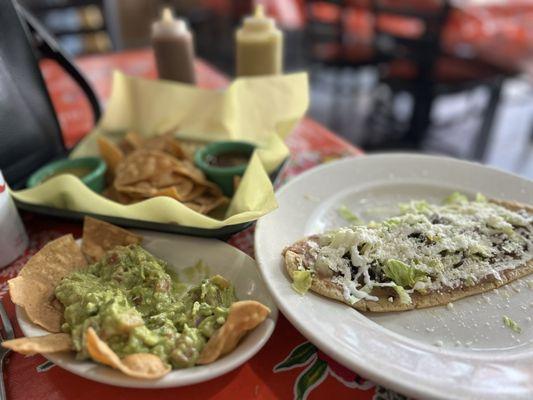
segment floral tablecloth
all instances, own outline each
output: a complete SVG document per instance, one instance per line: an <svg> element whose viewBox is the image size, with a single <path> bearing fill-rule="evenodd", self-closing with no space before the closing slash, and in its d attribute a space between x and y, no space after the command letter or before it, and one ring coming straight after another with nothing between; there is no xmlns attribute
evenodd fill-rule
<svg viewBox="0 0 533 400"><path fill-rule="evenodd" d="M123 399L312 399L326 398L339 399L399 399L403 397L376 385L337 363L309 342L280 314L276 328L270 340L258 354L241 367L223 376L205 383L179 388L151 390L120 388L97 383L77 376L55 366L40 355L27 357L17 354L9 356L5 375L8 398L16 400L43 399L51 400L90 399L108 400ZM291 158L280 179L281 184L301 172L318 164L342 157L360 155L360 151L310 119L304 119L288 139L288 143L291 150ZM44 62L42 69L68 145L73 145L93 126L89 107L81 93L56 65ZM12 320L15 321L14 307L7 294L7 280L15 276L28 259L47 242L64 234L71 233L76 237L81 236L81 224L29 213L22 214L30 239L30 245L23 256L0 272L0 295ZM155 73L152 55L148 50L79 59L80 68L86 73L103 100L109 96L112 70L118 68L129 74L154 77ZM227 79L204 63L197 62L199 85L216 89L227 84ZM254 228L252 227L232 237L228 242L253 256L253 242ZM15 324L17 337L21 335L19 327Z"/></svg>

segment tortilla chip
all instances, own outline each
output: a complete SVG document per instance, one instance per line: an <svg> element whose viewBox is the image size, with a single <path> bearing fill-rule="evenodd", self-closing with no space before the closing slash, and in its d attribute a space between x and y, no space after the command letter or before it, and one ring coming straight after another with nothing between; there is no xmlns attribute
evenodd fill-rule
<svg viewBox="0 0 533 400"><path fill-rule="evenodd" d="M84 220L82 243L81 250L91 262L97 261L108 251L117 246L126 246L132 244L141 244L142 237L131 232L106 222L87 216Z"/></svg>
<svg viewBox="0 0 533 400"><path fill-rule="evenodd" d="M24 355L45 354L73 350L73 344L70 335L65 333L55 333L43 336L35 337L24 337L11 340L7 340L1 343L2 346Z"/></svg>
<svg viewBox="0 0 533 400"><path fill-rule="evenodd" d="M138 149L143 147L144 139L137 132L131 131L125 135L124 140L132 149Z"/></svg>
<svg viewBox="0 0 533 400"><path fill-rule="evenodd" d="M130 204L135 202L137 200L132 197L133 196L126 195L128 194L118 192L115 187L112 185L108 187L108 188L104 190L103 195L108 198L116 202L123 204Z"/></svg>
<svg viewBox="0 0 533 400"><path fill-rule="evenodd" d="M66 235L51 242L46 245L30 259L22 269L17 277L8 281L10 295L13 302L24 309L31 322L36 324L51 332L60 332L63 310L62 305L55 300L54 291L56 286L63 277L78 269L86 267L87 263L79 247L71 235Z"/></svg>
<svg viewBox="0 0 533 400"><path fill-rule="evenodd" d="M186 151L182 149L180 142L171 135L166 135L145 139L130 131L122 142L134 151L127 152L122 151L122 159L116 167L111 187L105 190L106 196L125 205L157 196L167 196L173 198L194 210L200 213L206 214L223 205L228 203L228 199L224 197L219 187L206 179L204 173L194 165ZM114 144L106 142L103 146L110 147Z"/></svg>
<svg viewBox="0 0 533 400"><path fill-rule="evenodd" d="M160 358L153 354L149 353L135 353L124 357L121 361L124 366L121 370L127 375L147 379L154 379L159 378L167 374L171 370L170 366L165 364Z"/></svg>
<svg viewBox="0 0 533 400"><path fill-rule="evenodd" d="M203 209L204 211L204 207L198 204L191 202L183 202L183 204L194 211L198 212L199 213L204 214Z"/></svg>
<svg viewBox="0 0 533 400"><path fill-rule="evenodd" d="M161 173L150 178L149 182L156 188L162 188L170 186L176 186L179 192L183 192L187 194L193 189L194 185L192 181L188 178L176 172L172 171L166 171Z"/></svg>
<svg viewBox="0 0 533 400"><path fill-rule="evenodd" d="M116 190L121 194L135 198L142 199L154 197L158 193L158 189L146 181L142 181L134 184L120 186L116 186Z"/></svg>
<svg viewBox="0 0 533 400"><path fill-rule="evenodd" d="M54 287L32 279L19 276L8 281L8 284L11 300L16 304L24 309L30 321L40 326L50 332L60 332L63 315L63 308L53 301L54 297Z"/></svg>
<svg viewBox="0 0 533 400"><path fill-rule="evenodd" d="M196 198L192 201L188 202L184 202L184 204L196 211L203 214L207 214L219 207L225 205L229 203L229 199L223 196L219 197L212 196L207 194L208 195L203 195Z"/></svg>
<svg viewBox="0 0 533 400"><path fill-rule="evenodd" d="M18 276L26 277L46 283L50 283L55 284L72 271L86 266L85 260L79 248L72 235L66 235L48 243L27 262L20 272Z"/></svg>
<svg viewBox="0 0 533 400"><path fill-rule="evenodd" d="M114 143L105 137L101 136L97 140L99 151L107 166L110 171L115 171L117 167L124 158L124 154L120 148Z"/></svg>
<svg viewBox="0 0 533 400"><path fill-rule="evenodd" d="M216 331L203 349L197 364L207 364L213 362L221 356L230 352L236 347L239 341L248 331L253 329L266 319L270 313L270 309L257 301L248 300L246 301L239 301L231 305L227 319L223 326Z"/></svg>
<svg viewBox="0 0 533 400"><path fill-rule="evenodd" d="M170 133L152 137L144 142L144 148L152 150L157 150L165 152L179 159L185 159L189 157L182 147L180 141L174 137L174 135Z"/></svg>
<svg viewBox="0 0 533 400"><path fill-rule="evenodd" d="M196 168L194 164L190 161L186 160L177 161L176 167L175 165L174 170L175 171L187 177L188 177L196 183L202 184L206 184L208 182L204 174L200 169Z"/></svg>
<svg viewBox="0 0 533 400"><path fill-rule="evenodd" d="M175 187L169 187L160 189L156 192L156 196L165 196L173 198L179 201L181 200L181 196L179 192L177 191Z"/></svg>
<svg viewBox="0 0 533 400"><path fill-rule="evenodd" d="M116 176L114 184L117 189L122 186L129 185L146 180L165 171L171 171L179 165L179 161L170 155L160 151L140 149L132 152L118 165L115 172Z"/></svg>
<svg viewBox="0 0 533 400"><path fill-rule="evenodd" d="M120 359L114 352L105 342L100 339L96 333L93 328L89 327L86 332L85 337L86 342L87 350L89 354L93 360L106 365L110 366L114 368L118 368L117 365L121 364Z"/></svg>
<svg viewBox="0 0 533 400"><path fill-rule="evenodd" d="M242 180L242 176L238 175L234 175L233 178L233 191L236 192Z"/></svg>
<svg viewBox="0 0 533 400"><path fill-rule="evenodd" d="M185 196L184 197L182 201L184 202L191 201L197 197L201 195L207 190L207 186L206 186L202 184L194 184L193 188L190 193L189 193Z"/></svg>
<svg viewBox="0 0 533 400"><path fill-rule="evenodd" d="M103 364L107 365L119 370L125 374L136 378L147 379L157 379L167 374L172 369L167 365L158 357L149 353L138 353L126 356L121 360L115 352L102 340L97 335L93 328L89 327L85 333L87 349L92 359Z"/></svg>

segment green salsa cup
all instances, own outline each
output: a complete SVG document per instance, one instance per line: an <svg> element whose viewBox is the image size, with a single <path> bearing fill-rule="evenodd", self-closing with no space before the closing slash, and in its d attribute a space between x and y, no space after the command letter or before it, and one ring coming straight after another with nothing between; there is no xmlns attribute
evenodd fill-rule
<svg viewBox="0 0 533 400"><path fill-rule="evenodd" d="M222 141L211 143L196 151L194 159L196 166L204 172L208 179L217 184L225 195L231 197L234 193L234 177L243 175L247 167L252 154L255 149L255 145L247 142L235 141ZM232 165L234 161L238 165Z"/></svg>
<svg viewBox="0 0 533 400"><path fill-rule="evenodd" d="M49 163L44 166L31 175L27 181L27 187L32 188L55 176L63 174L72 174L76 176L92 190L99 193L103 191L105 187L105 179L106 165L104 161L97 157L84 157L86 158L68 159L63 159Z"/></svg>

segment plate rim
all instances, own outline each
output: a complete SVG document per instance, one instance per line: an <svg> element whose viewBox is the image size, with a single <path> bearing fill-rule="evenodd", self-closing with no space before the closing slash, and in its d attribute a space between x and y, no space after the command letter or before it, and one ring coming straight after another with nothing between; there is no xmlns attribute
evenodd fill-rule
<svg viewBox="0 0 533 400"><path fill-rule="evenodd" d="M42 356L59 367L73 374L89 380L113 386L119 387L145 389L160 389L187 386L209 381L220 377L240 367L255 356L266 344L271 337L277 324L279 312L277 305L270 293L254 259L236 247L217 239L195 237L136 229L131 231L149 238L158 239L167 239L175 241L183 240L193 242L195 241L214 244L228 248L235 252L244 259L246 263L254 266L257 277L264 283L264 295L270 298L272 305L269 316L260 325L264 325L265 332L256 340L247 352L241 355L235 354L229 360L225 359L231 353L212 363L202 366L195 366L181 370L179 369L173 370L167 375L161 379L183 371L190 371L194 369L200 369L199 374L189 378L183 382L178 382L159 380L136 379L119 373L111 368L88 360L81 361L75 360L65 360L63 354L43 354ZM44 335L50 333L30 321L21 306L15 305L15 313L17 322L25 338L39 335L28 336L27 326L37 330ZM78 371L76 367L78 363L82 365L91 365L100 372L89 374ZM77 239L75 243L80 244L82 239ZM218 368L213 371L213 366ZM253 334L253 331L248 334Z"/></svg>
<svg viewBox="0 0 533 400"><path fill-rule="evenodd" d="M262 277L279 309L298 331L321 350L344 365L358 371L364 371L363 375L374 382L382 384L386 387L401 393L418 397L445 398L442 389L423 381L418 381L414 384L403 382L379 371L379 367L373 368L368 366L373 363L363 364L361 359L357 363L347 354L332 350L323 341L317 340L312 328L308 326L294 316L289 305L280 298L278 293L275 289L275 282L271 282L266 275L267 266L263 266L263 259L261 253L263 230L262 228L269 216L264 217L257 222L254 241L254 247L256 258ZM533 183L530 179L500 169L492 166L487 166L477 162L466 161L445 156L430 155L406 152L391 152L349 157L322 164L305 171L292 179L276 191L278 202L281 195L290 190L292 185L307 179L311 175L320 174L323 170L339 168L339 165L365 162L366 159L401 160L410 159L410 161L423 160L428 161L432 160L460 165L466 168L476 168L520 179L529 183ZM378 328L384 330L402 340L406 340L410 344L414 343L423 350L434 350L431 346L406 337L376 324ZM457 356L459 351L448 349L437 349L440 353L452 356ZM337 302L333 300L324 298L314 293L310 293L311 296L316 296L326 301ZM471 396L482 395L482 393L468 392L464 396ZM467 359L478 358L473 354L469 354Z"/></svg>

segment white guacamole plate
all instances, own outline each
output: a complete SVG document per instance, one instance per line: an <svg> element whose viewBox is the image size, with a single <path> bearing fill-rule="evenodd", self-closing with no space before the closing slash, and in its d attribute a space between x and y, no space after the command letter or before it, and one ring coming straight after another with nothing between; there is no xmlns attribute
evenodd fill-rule
<svg viewBox="0 0 533 400"><path fill-rule="evenodd" d="M253 299L258 301L271 308L271 314L265 321L243 339L235 350L213 363L208 365L172 371L161 379L155 380L145 380L132 378L108 367L92 362L75 360L74 353L61 353L45 355L48 359L64 369L88 379L117 386L141 388L158 388L175 387L199 383L222 375L240 366L256 354L263 346L272 334L277 318L277 310L259 274L255 261L239 250L218 240L197 238L143 231L135 231L144 237L143 247L158 257L166 261L178 272L182 269L195 265L197 261L202 260L208 265L210 274L219 274L230 280L235 287L237 297L241 300ZM48 333L30 322L22 309L17 307L17 316L20 327L26 336L39 336Z"/></svg>
<svg viewBox="0 0 533 400"><path fill-rule="evenodd" d="M399 202L417 199L439 202L455 190L471 195L481 192L488 197L533 203L533 182L504 172L477 164L441 157L401 154L386 154L360 157L329 163L304 173L280 189L277 194L279 209L261 219L257 225L255 240L256 257L264 279L281 311L308 339L333 358L369 379L402 393L420 398L465 399L533 399L533 290L527 283L533 280L531 276L494 291L460 300L451 306L384 314L362 314L341 303L311 293L301 296L294 291L284 269L281 254L283 248L308 235L346 224L338 215L338 209L342 204L367 220ZM502 323L504 315L516 321L523 330L516 334Z"/></svg>

